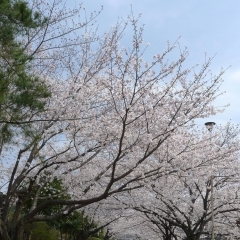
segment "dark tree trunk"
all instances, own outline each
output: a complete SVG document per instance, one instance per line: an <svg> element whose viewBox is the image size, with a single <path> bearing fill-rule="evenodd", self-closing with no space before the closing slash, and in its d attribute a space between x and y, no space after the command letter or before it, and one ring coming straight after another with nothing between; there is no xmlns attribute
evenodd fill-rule
<svg viewBox="0 0 240 240"><path fill-rule="evenodd" d="M85 233L87 232L82 231L80 232L79 233L76 239L77 240L87 240L89 236L89 235Z"/></svg>
<svg viewBox="0 0 240 240"><path fill-rule="evenodd" d="M20 224L15 227L10 229L9 232L9 236L10 238L8 239L15 240L25 240L24 237L24 229L22 224L20 225Z"/></svg>
<svg viewBox="0 0 240 240"><path fill-rule="evenodd" d="M0 219L0 239L5 240L11 240L8 233L8 229L4 222Z"/></svg>

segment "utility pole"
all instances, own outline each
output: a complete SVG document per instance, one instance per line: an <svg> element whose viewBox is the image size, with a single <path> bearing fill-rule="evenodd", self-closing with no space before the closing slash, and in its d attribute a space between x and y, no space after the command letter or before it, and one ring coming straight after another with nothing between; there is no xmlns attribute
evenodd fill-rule
<svg viewBox="0 0 240 240"><path fill-rule="evenodd" d="M214 195L213 180L214 176L212 174L210 178L211 190L211 219L212 225L211 240L215 240L214 231ZM210 132L211 132L215 124L215 122L206 122L205 125L209 131Z"/></svg>
<svg viewBox="0 0 240 240"><path fill-rule="evenodd" d="M212 229L211 240L215 240L214 233L214 196L213 181L213 175L211 175L211 181L210 179L211 183L211 213Z"/></svg>

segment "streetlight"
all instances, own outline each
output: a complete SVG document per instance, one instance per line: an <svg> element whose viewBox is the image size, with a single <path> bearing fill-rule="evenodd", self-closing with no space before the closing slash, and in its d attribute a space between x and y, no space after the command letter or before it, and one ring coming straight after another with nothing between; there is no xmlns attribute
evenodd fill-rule
<svg viewBox="0 0 240 240"><path fill-rule="evenodd" d="M207 129L211 132L213 128L216 123L214 122L206 122L205 125Z"/></svg>
<svg viewBox="0 0 240 240"><path fill-rule="evenodd" d="M215 240L214 233L214 211L213 213L214 209L214 203L213 188L213 176L212 174L210 179L211 185L211 212L212 228L212 235L211 239L214 240ZM215 122L206 122L205 125L209 132L211 132L215 124Z"/></svg>

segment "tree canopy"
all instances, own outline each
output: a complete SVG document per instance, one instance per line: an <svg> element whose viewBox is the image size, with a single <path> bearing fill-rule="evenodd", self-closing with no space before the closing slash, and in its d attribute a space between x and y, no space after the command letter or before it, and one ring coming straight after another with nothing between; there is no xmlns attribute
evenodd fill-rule
<svg viewBox="0 0 240 240"><path fill-rule="evenodd" d="M67 9L62 1L2 1L0 3L0 86L1 90L0 109L1 139L0 164L0 206L1 210L0 229L0 238L4 240L22 240L26 231L24 227L36 224L61 223L66 227L69 219L72 225L76 219L82 218L85 227L83 232L79 224L71 234L82 236L99 233L102 228L109 227L103 238L109 239L109 232L114 233L116 238L157 239L161 238L170 239L193 238L197 240L212 229L210 222L210 202L209 178L214 175L216 198L213 212L216 222L216 231L221 234L223 228L233 238L239 236L239 231L236 223L239 210L238 186L239 164L239 130L233 126L228 125L210 133L206 130L197 128L195 122L199 118L208 118L223 111L224 107L214 108L214 101L221 94L220 89L224 69L216 75L210 72L211 57L199 67L186 68L185 63L189 53L186 49L180 49L178 40L172 44L168 42L165 50L161 53L156 53L150 61L144 59L148 46L143 39L143 27L139 26L139 17L131 13L127 20L117 22L115 26L99 36L94 28L95 21L101 10L87 15L82 5ZM121 42L125 37L124 32L130 28L132 33L128 46L122 46ZM169 61L172 52L180 54L178 58ZM224 224L230 227L222 228Z"/></svg>

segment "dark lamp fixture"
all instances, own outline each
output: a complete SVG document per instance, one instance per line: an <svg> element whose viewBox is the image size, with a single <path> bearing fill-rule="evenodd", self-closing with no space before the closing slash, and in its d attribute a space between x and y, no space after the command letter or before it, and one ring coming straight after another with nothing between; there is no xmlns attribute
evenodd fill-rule
<svg viewBox="0 0 240 240"><path fill-rule="evenodd" d="M206 122L205 124L206 128L210 131L212 131L213 128L215 124L215 122Z"/></svg>

